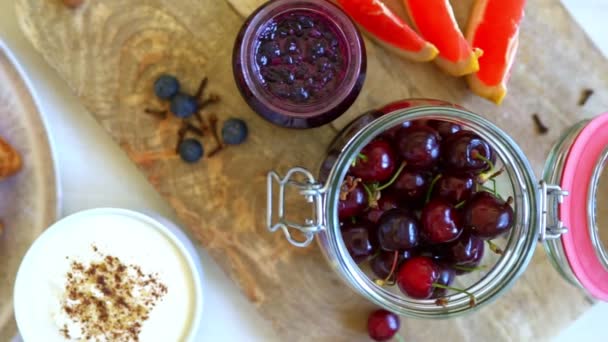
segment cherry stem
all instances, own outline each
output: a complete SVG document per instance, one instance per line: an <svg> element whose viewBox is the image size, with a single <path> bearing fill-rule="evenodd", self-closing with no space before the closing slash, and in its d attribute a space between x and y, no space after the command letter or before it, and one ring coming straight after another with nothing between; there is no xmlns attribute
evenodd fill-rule
<svg viewBox="0 0 608 342"><path fill-rule="evenodd" d="M455 265L451 267L454 268L452 269L458 270L470 272L475 271L483 270L487 268L487 265L481 265L474 267L470 267L458 265Z"/></svg>
<svg viewBox="0 0 608 342"><path fill-rule="evenodd" d="M368 160L367 156L361 153L358 153L358 154L355 158L351 164L352 167L354 167L356 166L359 159L363 161L363 162L367 162Z"/></svg>
<svg viewBox="0 0 608 342"><path fill-rule="evenodd" d="M354 225L356 222L356 217L352 216L351 219L351 221Z"/></svg>
<svg viewBox="0 0 608 342"><path fill-rule="evenodd" d="M482 155L477 150L473 150L472 155L473 158L476 159L481 160L487 163L489 167L488 171L480 174L477 181L481 184L485 183L488 179L493 179L498 176L504 172L504 167L497 171L494 171L495 167L494 163L490 160Z"/></svg>
<svg viewBox="0 0 608 342"><path fill-rule="evenodd" d="M372 255L370 259L374 259L375 258L379 255L380 255L381 251L382 250L379 250L377 251Z"/></svg>
<svg viewBox="0 0 608 342"><path fill-rule="evenodd" d="M503 254L503 252L501 248L490 240L488 240L486 241L490 250L496 254L501 255Z"/></svg>
<svg viewBox="0 0 608 342"><path fill-rule="evenodd" d="M385 282L388 282L394 273L394 271L395 271L398 259L398 251L395 251L394 254L393 262L389 275L385 278Z"/></svg>
<svg viewBox="0 0 608 342"><path fill-rule="evenodd" d="M473 150L472 153L472 157L475 159L481 160L487 163L489 167L489 171L492 171L495 167L494 163L493 162L482 155L481 154L478 150Z"/></svg>
<svg viewBox="0 0 608 342"><path fill-rule="evenodd" d="M406 162L402 162L400 166L391 179L386 183L376 188L376 191L381 191L387 188L393 184L399 176L400 174L403 170L406 165Z"/></svg>
<svg viewBox="0 0 608 342"><path fill-rule="evenodd" d="M400 335L398 334L399 333L395 334L396 339L397 337L398 342L405 342L404 338Z"/></svg>
<svg viewBox="0 0 608 342"><path fill-rule="evenodd" d="M432 283L433 287L445 289L465 294L469 296L470 300L470 306L472 307L476 306L476 301L474 295L469 292L465 290L453 287L436 283Z"/></svg>
<svg viewBox="0 0 608 342"><path fill-rule="evenodd" d="M467 202L464 200L458 203L454 206L455 209L459 209L464 206L464 204Z"/></svg>
<svg viewBox="0 0 608 342"><path fill-rule="evenodd" d="M443 175L439 174L431 181L431 183L428 190L427 191L425 201L425 203L428 203L430 201L432 193L433 190L435 185Z"/></svg>
<svg viewBox="0 0 608 342"><path fill-rule="evenodd" d="M372 208L377 208L377 202L376 195L376 191L372 191L365 183L361 183L363 186L368 197L368 206Z"/></svg>
<svg viewBox="0 0 608 342"><path fill-rule="evenodd" d="M504 168L501 168L501 169L495 172L491 173L481 173L478 177L477 181L482 184L489 180L493 180L504 172Z"/></svg>
<svg viewBox="0 0 608 342"><path fill-rule="evenodd" d="M396 268L397 263L398 259L398 251L395 251L394 253L394 257L391 269L388 275L385 279L377 279L376 278L375 283L380 286L384 286L388 284L390 279L393 275Z"/></svg>

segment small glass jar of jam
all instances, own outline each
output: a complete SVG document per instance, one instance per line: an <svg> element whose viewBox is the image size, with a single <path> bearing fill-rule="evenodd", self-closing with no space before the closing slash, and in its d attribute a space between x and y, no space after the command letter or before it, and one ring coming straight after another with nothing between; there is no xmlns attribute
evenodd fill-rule
<svg viewBox="0 0 608 342"><path fill-rule="evenodd" d="M444 318L460 315L484 306L501 296L521 275L529 264L538 242L543 244L552 263L565 280L584 290L588 294L600 300L608 301L608 230L601 231L600 227L605 225L608 214L602 209L608 200L608 173L604 170L608 156L608 113L578 123L566 132L551 151L540 182L536 177L526 156L510 136L488 120L461 107L437 100L415 99L396 102L380 109L365 113L342 130L331 144L317 176L303 168L292 168L283 178L275 172L268 173L268 200L267 227L272 233L280 229L292 244L301 247L307 246L316 238L330 265L348 285L368 300L386 309L401 315L424 318ZM369 271L356 262L349 253L342 236L338 207L343 180L362 149L372 141L390 130L407 122L413 124L429 120L450 122L478 135L490 145L504 171L501 176L498 195L512 197L513 223L511 230L496 241L502 249L501 255L486 252L482 264L491 267L456 278L459 286L469 293L450 292L439 305L435 299L413 299L401 293L397 287L387 288L375 282ZM284 194L293 186L312 206L312 216L295 222L288 216ZM472 305L470 295L474 296L476 305ZM279 197L273 197L278 187Z"/></svg>
<svg viewBox="0 0 608 342"><path fill-rule="evenodd" d="M364 42L354 23L339 7L326 0L277 0L268 2L253 13L244 24L236 40L233 56L233 73L239 89L246 102L260 115L274 124L291 128L310 128L329 123L347 110L357 97L364 82L366 69L366 58Z"/></svg>

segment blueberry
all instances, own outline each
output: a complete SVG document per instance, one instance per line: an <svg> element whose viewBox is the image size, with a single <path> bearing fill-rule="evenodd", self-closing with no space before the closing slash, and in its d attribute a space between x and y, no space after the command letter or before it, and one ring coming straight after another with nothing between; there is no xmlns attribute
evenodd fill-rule
<svg viewBox="0 0 608 342"><path fill-rule="evenodd" d="M223 126L222 131L222 137L225 144L233 145L237 145L243 143L247 137L248 133L248 128L246 123L242 119L231 118L226 121Z"/></svg>
<svg viewBox="0 0 608 342"><path fill-rule="evenodd" d="M182 141L179 146L179 154L182 159L186 162L190 163L194 163L201 159L204 153L203 145L196 139L189 138Z"/></svg>
<svg viewBox="0 0 608 342"><path fill-rule="evenodd" d="M269 61L267 56L263 54L261 54L257 56L258 65L260 66L264 66L268 65Z"/></svg>
<svg viewBox="0 0 608 342"><path fill-rule="evenodd" d="M291 56L287 56L283 57L283 63L289 65L293 65L295 62L294 58Z"/></svg>
<svg viewBox="0 0 608 342"><path fill-rule="evenodd" d="M282 81L288 84L292 84L295 80L295 74L286 69L281 69L280 72L282 79Z"/></svg>
<svg viewBox="0 0 608 342"><path fill-rule="evenodd" d="M192 96L183 93L179 93L172 98L170 105L170 109L172 113L176 116L180 118L186 118L192 116L198 109L198 105L196 99Z"/></svg>
<svg viewBox="0 0 608 342"><path fill-rule="evenodd" d="M312 45L312 47L311 50L315 57L320 57L324 55L326 50L327 50L327 46L325 42L320 41Z"/></svg>
<svg viewBox="0 0 608 342"><path fill-rule="evenodd" d="M294 100L297 102L304 102L308 100L310 96L308 91L306 88L302 87L298 87L295 89L295 93L293 95Z"/></svg>
<svg viewBox="0 0 608 342"><path fill-rule="evenodd" d="M330 69L331 68L331 64L329 63L329 59L325 57L320 57L315 63L316 67L318 72L324 72Z"/></svg>
<svg viewBox="0 0 608 342"><path fill-rule="evenodd" d="M297 18L300 24L301 24L303 28L311 28L315 26L314 21L310 18L305 16L301 16Z"/></svg>
<svg viewBox="0 0 608 342"><path fill-rule="evenodd" d="M179 92L180 85L178 80L172 75L163 74L155 81L154 86L154 91L157 97L163 100L169 100Z"/></svg>
<svg viewBox="0 0 608 342"><path fill-rule="evenodd" d="M286 40L286 48L289 53L296 53L299 51L298 46L296 39L292 38L290 38Z"/></svg>
<svg viewBox="0 0 608 342"><path fill-rule="evenodd" d="M270 57L274 56L278 57L282 54L281 53L280 47L278 43L274 41L270 41L262 44L260 48L261 52L266 55Z"/></svg>
<svg viewBox="0 0 608 342"><path fill-rule="evenodd" d="M289 36L290 34L290 27L289 29L288 25L282 24L278 27L277 31L278 35L283 38Z"/></svg>
<svg viewBox="0 0 608 342"><path fill-rule="evenodd" d="M312 38L319 38L323 35L322 34L319 30L315 29L311 29L308 33L308 36Z"/></svg>
<svg viewBox="0 0 608 342"><path fill-rule="evenodd" d="M295 71L295 75L296 79L305 79L308 74L308 70L305 66L301 65L297 67Z"/></svg>
<svg viewBox="0 0 608 342"><path fill-rule="evenodd" d="M293 95L289 86L284 84L271 83L269 86L270 91L275 95L281 98L287 99L291 97Z"/></svg>
<svg viewBox="0 0 608 342"><path fill-rule="evenodd" d="M264 81L269 82L280 82L283 80L283 76L280 70L276 68L266 68L261 71L261 74L264 79Z"/></svg>

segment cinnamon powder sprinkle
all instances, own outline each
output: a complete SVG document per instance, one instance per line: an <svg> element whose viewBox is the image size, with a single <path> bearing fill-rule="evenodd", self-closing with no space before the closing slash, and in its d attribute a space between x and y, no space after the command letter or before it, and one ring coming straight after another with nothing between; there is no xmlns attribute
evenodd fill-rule
<svg viewBox="0 0 608 342"><path fill-rule="evenodd" d="M145 274L139 266L124 264L119 258L101 253L97 247L93 246L94 252L99 255L100 261L85 265L77 261L72 261L69 270L61 304L63 310L71 320L78 324L81 328L80 334L88 340L123 341L139 341L139 336L143 324L149 317L151 311L164 296L168 292L168 288L160 281L157 274ZM71 339L67 326L65 324L59 331L66 339Z"/></svg>

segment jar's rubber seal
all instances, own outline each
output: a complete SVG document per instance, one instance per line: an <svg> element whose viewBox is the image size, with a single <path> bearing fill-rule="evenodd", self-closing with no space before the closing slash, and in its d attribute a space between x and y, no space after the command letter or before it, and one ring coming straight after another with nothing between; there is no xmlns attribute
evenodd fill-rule
<svg viewBox="0 0 608 342"><path fill-rule="evenodd" d="M590 121L581 131L575 140L567 156L562 175L561 188L569 191L569 195L565 197L560 209L560 220L569 228L569 232L561 236L562 242L567 259L575 276L591 295L603 301L608 301L608 272L603 266L599 259L592 242L589 225L593 224L589 220L587 213L588 199L588 190L591 186L594 170L608 144L608 113L604 113Z"/></svg>

